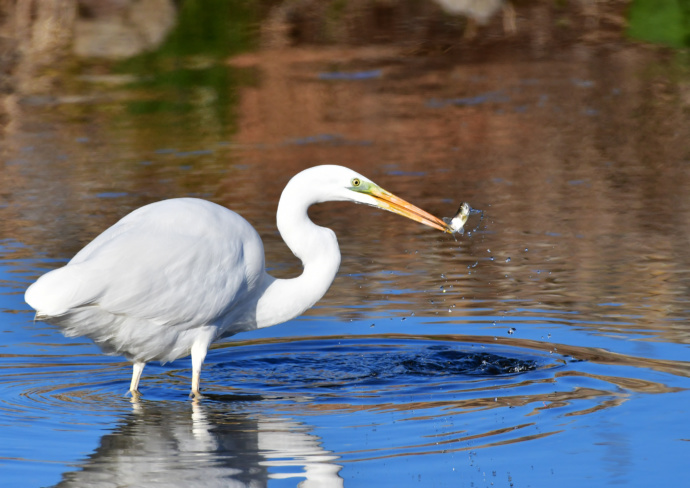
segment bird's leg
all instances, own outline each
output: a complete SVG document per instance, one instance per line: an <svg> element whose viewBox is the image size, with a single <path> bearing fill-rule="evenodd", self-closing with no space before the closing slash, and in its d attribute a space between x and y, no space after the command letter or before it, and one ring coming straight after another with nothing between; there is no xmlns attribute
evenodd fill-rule
<svg viewBox="0 0 690 488"><path fill-rule="evenodd" d="M137 399L141 396L138 390L138 385L144 368L147 363L140 361L135 361L133 364L133 371L132 378L129 391L132 395L133 399Z"/></svg>
<svg viewBox="0 0 690 488"><path fill-rule="evenodd" d="M208 348L208 344L205 342L195 342L191 349L192 371L192 388L190 396L196 399L202 398L202 395L200 394L199 387L201 368L206 356Z"/></svg>

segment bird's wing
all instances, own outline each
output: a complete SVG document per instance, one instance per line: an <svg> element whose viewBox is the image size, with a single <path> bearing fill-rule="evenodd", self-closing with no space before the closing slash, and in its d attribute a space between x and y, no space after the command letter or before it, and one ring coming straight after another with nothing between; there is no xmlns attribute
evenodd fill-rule
<svg viewBox="0 0 690 488"><path fill-rule="evenodd" d="M104 232L77 254L69 264L42 277L27 292L27 300L31 306L31 295L36 297L36 310L47 315L60 315L79 307L96 306L112 314L146 319L162 325L196 325L208 323L224 315L246 294L252 291L263 275L263 247L257 233L242 217L222 207L201 200L176 199L146 206L132 213Z"/></svg>

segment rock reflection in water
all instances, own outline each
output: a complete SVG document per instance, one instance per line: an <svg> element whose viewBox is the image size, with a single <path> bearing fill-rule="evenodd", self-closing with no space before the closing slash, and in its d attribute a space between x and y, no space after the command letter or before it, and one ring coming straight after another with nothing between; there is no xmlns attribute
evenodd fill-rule
<svg viewBox="0 0 690 488"><path fill-rule="evenodd" d="M270 479L305 478L299 485L303 487L343 487L343 481L338 474L342 466L333 463L338 458L321 447L321 438L309 433L310 427L289 419L233 412L228 414L229 404L225 401L221 403L166 404L162 402L134 404L132 413L123 419L113 432L103 436L97 449L80 466L80 470L65 473L57 487L94 487L116 486L177 487L202 486L207 488L220 487L256 487L267 486Z"/></svg>

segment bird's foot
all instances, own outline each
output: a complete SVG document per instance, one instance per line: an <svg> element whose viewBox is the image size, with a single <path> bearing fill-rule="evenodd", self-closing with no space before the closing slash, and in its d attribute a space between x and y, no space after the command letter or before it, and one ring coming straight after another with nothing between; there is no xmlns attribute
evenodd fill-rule
<svg viewBox="0 0 690 488"><path fill-rule="evenodd" d="M193 401L198 401L203 399L204 397L200 392L199 390L192 390L189 395L189 398L195 400Z"/></svg>
<svg viewBox="0 0 690 488"><path fill-rule="evenodd" d="M131 395L131 401L132 403L136 403L140 400L143 395L138 391L140 390L129 390L124 396Z"/></svg>

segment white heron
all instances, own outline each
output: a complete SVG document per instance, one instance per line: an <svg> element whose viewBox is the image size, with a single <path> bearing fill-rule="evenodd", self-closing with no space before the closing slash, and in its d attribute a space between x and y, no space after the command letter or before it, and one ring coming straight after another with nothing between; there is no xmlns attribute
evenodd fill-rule
<svg viewBox="0 0 690 488"><path fill-rule="evenodd" d="M66 336L86 336L93 340L105 353L124 356L134 364L129 393L138 398L138 385L145 364L150 361L168 362L192 353L192 388L190 396L198 397L201 368L210 344L214 341L240 332L282 323L303 313L325 294L337 273L341 257L335 233L330 229L316 225L308 218L307 209L313 204L329 201L350 201L369 205L393 212L445 232L455 232L450 225L383 189L362 175L342 166L324 165L304 170L293 177L282 192L277 211L277 226L284 241L303 264L303 274L291 279L276 279L265 272L263 242L252 226L237 213L208 201L191 198L170 199L150 204L133 211L97 237L79 252L63 267L46 273L27 289L24 300L37 311L36 318L62 327Z"/></svg>

